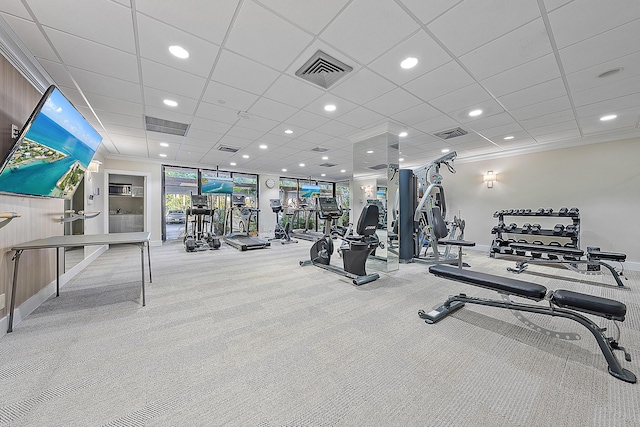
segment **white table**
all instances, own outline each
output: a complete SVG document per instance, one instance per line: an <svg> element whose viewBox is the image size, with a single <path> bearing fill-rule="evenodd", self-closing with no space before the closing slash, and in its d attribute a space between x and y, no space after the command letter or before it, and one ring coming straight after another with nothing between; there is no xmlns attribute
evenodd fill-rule
<svg viewBox="0 0 640 427"><path fill-rule="evenodd" d="M150 232L133 232L129 233L120 233L89 235L81 235L55 236L24 243L15 246L10 249L16 251L13 258L14 266L11 300L9 314L8 333L12 332L13 321L14 317L15 299L18 277L18 271L20 256L24 250L56 248L56 297L59 296L59 280L60 276L59 269L59 248L112 244L134 244L140 247L141 253L141 266L142 306L146 306L145 297L144 247L147 247L149 269L150 283L152 282L151 271L150 253L149 249L150 243Z"/></svg>

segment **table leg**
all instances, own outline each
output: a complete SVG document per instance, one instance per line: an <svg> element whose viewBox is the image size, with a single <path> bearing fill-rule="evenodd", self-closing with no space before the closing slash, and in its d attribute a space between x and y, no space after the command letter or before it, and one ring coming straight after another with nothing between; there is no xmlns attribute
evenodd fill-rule
<svg viewBox="0 0 640 427"><path fill-rule="evenodd" d="M60 249L58 246L56 249L55 247L56 253L56 297L59 297L59 283L60 273L59 271L60 261L59 257Z"/></svg>
<svg viewBox="0 0 640 427"><path fill-rule="evenodd" d="M13 257L14 263L14 269L11 298L9 314L8 328L7 333L11 333L14 319L15 297L16 293L19 262L20 257L22 253L22 250L17 250Z"/></svg>
<svg viewBox="0 0 640 427"><path fill-rule="evenodd" d="M140 243L141 255L141 268L142 276L141 274L142 292L142 306L146 306L145 295L145 287L144 258L144 248L145 244L143 242L141 245Z"/></svg>
<svg viewBox="0 0 640 427"><path fill-rule="evenodd" d="M151 284L152 282L152 274L151 269L150 250L150 241L147 241L146 245L147 245L148 262L150 281Z"/></svg>

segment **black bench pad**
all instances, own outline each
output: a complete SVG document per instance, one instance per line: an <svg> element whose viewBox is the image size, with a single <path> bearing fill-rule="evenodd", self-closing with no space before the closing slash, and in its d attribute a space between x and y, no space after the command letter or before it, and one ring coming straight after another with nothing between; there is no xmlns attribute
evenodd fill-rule
<svg viewBox="0 0 640 427"><path fill-rule="evenodd" d="M624 262L626 259L626 254L620 253L609 252L595 251L588 251L587 254L590 260L601 260L599 259L607 260L611 260L620 262Z"/></svg>
<svg viewBox="0 0 640 427"><path fill-rule="evenodd" d="M618 301L600 297L575 292L566 290L555 290L553 294L551 301L556 305L560 307L569 308L597 315L603 317L623 321L626 314L626 305Z"/></svg>
<svg viewBox="0 0 640 427"><path fill-rule="evenodd" d="M463 240L457 240L453 239L455 240L438 240L438 244L445 245L461 246L470 247L474 246L477 244L475 242Z"/></svg>
<svg viewBox="0 0 640 427"><path fill-rule="evenodd" d="M501 292L539 301L545 298L547 290L544 286L524 281L467 270L462 269L446 265L434 265L429 267L429 272L437 276L461 282L494 290Z"/></svg>
<svg viewBox="0 0 640 427"><path fill-rule="evenodd" d="M577 257L581 257L584 255L584 251L576 248L557 246L547 245L543 245L520 243L510 243L508 246L514 249L526 250L534 252L539 252L556 254L561 255L567 255Z"/></svg>

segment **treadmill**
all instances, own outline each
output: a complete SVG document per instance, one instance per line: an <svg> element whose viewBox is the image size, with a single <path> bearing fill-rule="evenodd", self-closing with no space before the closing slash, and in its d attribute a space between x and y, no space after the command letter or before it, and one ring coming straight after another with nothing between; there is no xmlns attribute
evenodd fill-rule
<svg viewBox="0 0 640 427"><path fill-rule="evenodd" d="M304 213L304 220L305 228L296 230L292 229L291 228L290 233L291 237L314 242L324 237L324 233L320 232L312 231L308 230L309 218L312 213L316 211L314 208L309 207L309 204L306 198L297 198L297 204L296 213L299 219L300 212Z"/></svg>
<svg viewBox="0 0 640 427"><path fill-rule="evenodd" d="M231 207L227 209L227 213L225 223L224 242L241 251L256 249L262 249L270 246L270 242L253 236L249 235L249 225L253 214L259 212L259 209L247 208L245 205L245 195L232 195ZM245 231L233 232L233 216L234 210L242 211L243 210L248 210L249 214L246 218Z"/></svg>

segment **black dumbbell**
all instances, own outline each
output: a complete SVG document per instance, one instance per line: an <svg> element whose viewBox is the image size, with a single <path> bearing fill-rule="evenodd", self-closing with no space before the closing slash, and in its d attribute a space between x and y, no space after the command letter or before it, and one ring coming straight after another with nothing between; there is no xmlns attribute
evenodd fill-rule
<svg viewBox="0 0 640 427"><path fill-rule="evenodd" d="M525 215L527 215L531 214L532 210L531 212L531 209L525 209L524 212Z"/></svg>
<svg viewBox="0 0 640 427"><path fill-rule="evenodd" d="M556 234L562 234L562 231L563 233L565 227L564 226L563 224L557 224L554 226L553 233Z"/></svg>
<svg viewBox="0 0 640 427"><path fill-rule="evenodd" d="M579 209L577 207L573 207L568 211L568 215L571 216L577 216L579 213Z"/></svg>
<svg viewBox="0 0 640 427"><path fill-rule="evenodd" d="M505 231L510 232L516 229L517 228L517 224L515 223L510 223L509 225L505 227Z"/></svg>
<svg viewBox="0 0 640 427"><path fill-rule="evenodd" d="M572 224L570 224L566 226L564 231L565 231L566 234L576 234L577 230L577 229L576 225Z"/></svg>
<svg viewBox="0 0 640 427"><path fill-rule="evenodd" d="M551 208L546 208L548 209L544 209L544 215L549 215L553 213L553 209Z"/></svg>
<svg viewBox="0 0 640 427"><path fill-rule="evenodd" d="M566 207L562 207L559 211L559 215L562 216L566 216L568 212L568 209Z"/></svg>
<svg viewBox="0 0 640 427"><path fill-rule="evenodd" d="M536 212L537 215L543 215L544 213L544 208L539 208Z"/></svg>
<svg viewBox="0 0 640 427"><path fill-rule="evenodd" d="M531 229L531 224L529 223L524 223L522 227L522 233L529 233Z"/></svg>
<svg viewBox="0 0 640 427"><path fill-rule="evenodd" d="M541 225L539 224L533 224L531 227L531 232L534 233L539 233L541 230Z"/></svg>

